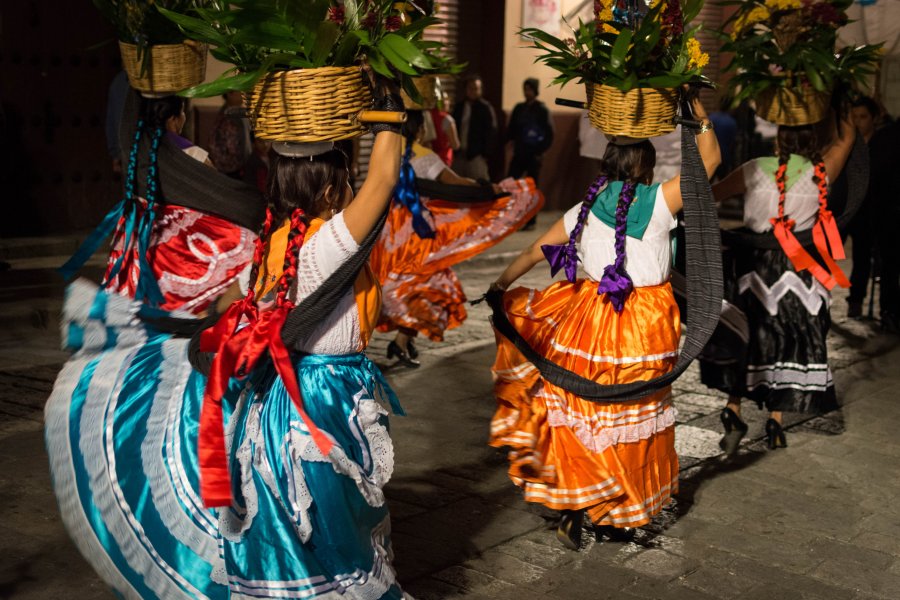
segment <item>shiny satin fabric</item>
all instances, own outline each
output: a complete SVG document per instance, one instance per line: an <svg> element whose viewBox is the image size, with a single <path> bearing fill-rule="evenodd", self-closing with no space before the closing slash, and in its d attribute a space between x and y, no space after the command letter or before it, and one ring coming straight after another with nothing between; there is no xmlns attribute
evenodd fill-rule
<svg viewBox="0 0 900 600"><path fill-rule="evenodd" d="M347 597L396 599L403 598L390 563L389 514L382 489L392 475L394 454L388 430L387 406L402 414L399 404L378 369L362 354L336 356L310 355L293 361L310 418L336 443L330 453L324 457L313 442L283 384L272 368L257 369L248 381L235 381L226 399L234 504L222 511L219 524L222 547L232 593L267 597L332 597L339 593Z"/></svg>
<svg viewBox="0 0 900 600"><path fill-rule="evenodd" d="M537 370L502 336L498 336L498 354L493 368L498 408L492 420L490 445L509 448L510 477L524 492L526 501L541 503L555 510L585 509L595 524L635 527L646 524L667 502L678 486L678 461L674 446L675 412L668 387L642 400L624 403L590 402L542 380ZM681 318L669 284L635 288L618 314L605 294L598 294L596 281L556 282L541 292L518 287L506 293L503 301L510 321L538 352L560 365L600 384L628 383L658 376L670 371L677 360Z"/></svg>
<svg viewBox="0 0 900 600"><path fill-rule="evenodd" d="M194 315L202 314L213 300L220 296L252 259L256 237L254 233L217 216L176 205L162 205L157 207L157 213L150 239L147 259L163 296L163 303L158 307L167 311L184 311ZM120 270L109 286L110 290L133 298L137 288L140 269L139 262L131 252L122 261ZM120 258L125 232L120 228L114 235L108 263L107 275Z"/></svg>
<svg viewBox="0 0 900 600"><path fill-rule="evenodd" d="M45 408L45 433L54 487L64 524L86 560L119 595L126 598L227 599L229 595L216 539L216 515L203 508L199 498L196 435L204 381L193 373L187 361L187 342L134 323L126 299L111 295L79 280L69 292L65 310L72 319L69 327L85 334L79 337L83 348L64 365ZM106 307L84 318L73 315L85 306ZM91 294L111 297L100 303ZM193 403L182 398L197 398Z"/></svg>
<svg viewBox="0 0 900 600"><path fill-rule="evenodd" d="M378 331L389 331L402 327L412 329L435 341L441 341L445 330L459 326L466 319L465 298L462 288L451 267L484 251L519 229L541 209L545 200L530 178L518 180L507 179L500 184L508 194L489 202L472 204L457 203L428 198L422 199L432 218L435 238L421 238L414 233L411 213L401 205L393 203L380 239L373 250L368 263L382 287L382 307Z"/></svg>

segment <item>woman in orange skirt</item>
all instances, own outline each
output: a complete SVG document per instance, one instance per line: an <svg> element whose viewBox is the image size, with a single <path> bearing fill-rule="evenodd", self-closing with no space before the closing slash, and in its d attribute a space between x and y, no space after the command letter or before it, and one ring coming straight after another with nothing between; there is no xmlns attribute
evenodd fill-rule
<svg viewBox="0 0 900 600"><path fill-rule="evenodd" d="M418 367L418 353L411 339L420 334L434 341L442 341L445 330L460 326L467 316L465 307L466 297L452 266L470 258L498 243L537 214L543 204L543 197L531 179L507 179L497 184L483 184L456 174L432 151L418 143L423 129L422 111L407 111L408 117L403 130L407 142L401 174L390 213L379 241L370 255L370 265L382 286L383 304L378 330L399 332L388 348L388 358L397 357L405 366ZM433 197L419 197L418 185L427 179ZM462 201L439 199L440 189L447 189L447 195L470 196Z"/></svg>
<svg viewBox="0 0 900 600"><path fill-rule="evenodd" d="M567 278L541 291L518 287L504 294L504 307L511 323L538 353L560 366L599 384L622 384L654 378L669 372L677 360L681 322L669 279L672 257L671 239L682 204L679 175L661 184L650 185L656 154L649 141L611 141L601 164L601 174L588 191L582 204L571 209L544 235L512 262L491 288L504 290L547 256L553 274L564 267ZM639 400L619 402L591 402L546 381L509 341L498 334L498 352L493 370L498 408L491 423L490 445L509 448L510 479L524 491L525 499L563 512L557 535L566 548L580 548L582 516L587 513L599 538L628 539L628 529L646 524L668 502L678 485L678 461L674 446L675 411L669 386ZM719 148L701 105L694 103L695 113L703 122L697 141L707 174L711 175L719 162ZM581 260L587 278L576 279L577 262Z"/></svg>

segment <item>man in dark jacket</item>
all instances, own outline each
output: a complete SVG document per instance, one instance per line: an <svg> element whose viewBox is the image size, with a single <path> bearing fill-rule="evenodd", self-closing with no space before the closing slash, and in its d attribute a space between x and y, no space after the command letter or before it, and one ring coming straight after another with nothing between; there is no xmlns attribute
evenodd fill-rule
<svg viewBox="0 0 900 600"><path fill-rule="evenodd" d="M507 141L513 143L513 155L509 170L509 176L519 178L527 175L538 182L543 153L552 145L554 132L549 112L545 104L537 99L539 91L539 81L534 78L527 78L522 85L525 100L514 107L507 129Z"/></svg>
<svg viewBox="0 0 900 600"><path fill-rule="evenodd" d="M523 92L525 100L514 107L507 129L507 142L513 143L513 155L510 165L508 175L515 178L529 176L538 184L543 154L552 145L554 132L549 112L545 104L537 99L539 92L539 81L534 78L527 78L523 84ZM534 217L522 229L533 229L536 222Z"/></svg>
<svg viewBox="0 0 900 600"><path fill-rule="evenodd" d="M487 160L496 140L497 130L497 119L492 106L482 98L482 81L480 76L475 75L468 78L465 83L465 98L456 104L453 111L453 117L458 124L461 144L459 150L455 151L452 167L455 172L461 176L486 181L490 179Z"/></svg>

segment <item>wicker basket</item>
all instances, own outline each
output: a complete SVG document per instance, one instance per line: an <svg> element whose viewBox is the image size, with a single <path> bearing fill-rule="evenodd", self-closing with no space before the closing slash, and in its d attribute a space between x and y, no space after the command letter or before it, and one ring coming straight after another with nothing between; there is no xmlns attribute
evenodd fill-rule
<svg viewBox="0 0 900 600"><path fill-rule="evenodd" d="M759 116L768 121L779 125L796 126L814 124L824 119L829 108L830 94L817 91L809 87L799 89L793 88L769 88L761 92L756 99L756 111Z"/></svg>
<svg viewBox="0 0 900 600"><path fill-rule="evenodd" d="M662 135L673 131L675 127L674 118L677 111L678 93L676 89L635 88L625 93L614 87L594 83L587 86L589 110L589 118L592 125L607 134L637 138L646 138Z"/></svg>
<svg viewBox="0 0 900 600"><path fill-rule="evenodd" d="M119 41L121 57L131 86L141 92L155 94L171 94L202 83L205 77L207 54L207 45L194 41L188 40L180 44L155 45L150 47L151 58L147 72L141 75L142 63L138 58L138 46Z"/></svg>
<svg viewBox="0 0 900 600"><path fill-rule="evenodd" d="M404 105L407 110L429 110L435 108L438 102L437 91L440 87L440 81L435 75L428 75L426 76L414 78L413 82L422 99L421 103L415 102L404 90L400 90Z"/></svg>
<svg viewBox="0 0 900 600"><path fill-rule="evenodd" d="M356 119L361 110L370 108L372 100L371 92L364 83L358 67L323 67L319 68L272 72L258 82L247 98L250 117L254 121L255 135L263 139L277 141L314 142L348 139L364 133L367 129Z"/></svg>

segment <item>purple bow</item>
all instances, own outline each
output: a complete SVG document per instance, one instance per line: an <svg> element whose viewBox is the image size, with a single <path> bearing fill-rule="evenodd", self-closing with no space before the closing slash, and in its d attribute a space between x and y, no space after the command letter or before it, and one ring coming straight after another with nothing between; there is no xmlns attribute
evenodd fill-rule
<svg viewBox="0 0 900 600"><path fill-rule="evenodd" d="M604 272L598 287L598 294L607 293L610 301L613 305L615 311L619 313L623 310L625 301L633 288L633 283L630 277L624 270L617 269L617 264L613 263L604 268Z"/></svg>
<svg viewBox="0 0 900 600"><path fill-rule="evenodd" d="M616 312L621 314L625 301L633 288L633 282L627 273L624 266L626 256L625 249L627 222L627 213L634 198L635 186L632 182L625 182L619 197L616 210L615 243L616 257L613 263L605 267L597 292L599 294L606 293Z"/></svg>
<svg viewBox="0 0 900 600"><path fill-rule="evenodd" d="M554 277L560 270L564 268L566 277L569 282L574 283L576 279L577 265L578 260L576 250L573 245L567 243L559 245L542 245L541 249L550 266L551 272L551 277Z"/></svg>
<svg viewBox="0 0 900 600"><path fill-rule="evenodd" d="M583 200L577 222L570 235L569 243L559 245L542 245L541 249L551 268L551 277L555 276L564 267L567 280L574 284L576 280L578 259L577 255L576 244L577 239L583 229L586 220L595 199L601 187L606 184L608 177L603 174L596 178L587 191Z"/></svg>

